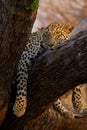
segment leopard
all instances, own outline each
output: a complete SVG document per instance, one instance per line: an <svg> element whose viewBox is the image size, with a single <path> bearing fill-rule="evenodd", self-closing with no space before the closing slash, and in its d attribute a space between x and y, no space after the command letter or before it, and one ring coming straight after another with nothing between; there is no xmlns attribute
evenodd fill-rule
<svg viewBox="0 0 87 130"><path fill-rule="evenodd" d="M16 77L17 85L17 89L16 96L13 108L13 113L18 117L20 117L24 115L26 111L27 105L27 89L28 83L27 83L29 75L29 73L32 67L33 63L32 61L34 61L38 56L39 58L40 54L44 53L45 50L50 50L52 51L56 49L66 41L70 38L69 35L72 30L73 30L74 26L69 24L63 24L56 21L57 22L54 22L45 27L40 28L37 32L35 32L31 33L28 39L23 52L21 55L18 65L17 70L17 79ZM78 86L73 89L72 98L73 106L78 112L80 111L82 107L81 98L81 94L80 87ZM68 110L64 107L60 99L58 97L58 100L53 104L53 108L57 111L63 116L66 117L73 118L73 114Z"/></svg>

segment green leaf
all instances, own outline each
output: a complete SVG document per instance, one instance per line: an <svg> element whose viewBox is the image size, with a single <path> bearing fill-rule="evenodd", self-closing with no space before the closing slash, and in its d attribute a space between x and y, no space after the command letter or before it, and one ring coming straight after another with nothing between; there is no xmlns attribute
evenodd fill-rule
<svg viewBox="0 0 87 130"><path fill-rule="evenodd" d="M33 11L38 9L39 4L39 0L34 0L34 1L30 6L28 5L25 6L25 9L28 10L30 9L33 10Z"/></svg>

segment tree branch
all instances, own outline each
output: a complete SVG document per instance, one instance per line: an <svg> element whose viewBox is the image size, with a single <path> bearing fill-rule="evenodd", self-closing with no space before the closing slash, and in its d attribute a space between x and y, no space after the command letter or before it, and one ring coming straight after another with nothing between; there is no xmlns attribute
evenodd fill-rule
<svg viewBox="0 0 87 130"><path fill-rule="evenodd" d="M65 45L61 47L56 51L49 51L45 52L42 56L37 59L33 67L29 77L28 88L28 100L30 105L28 105L28 113L30 109L33 113L36 111L39 113L42 109L43 110L48 107L50 103L65 93L70 89L82 83L83 83L87 82L87 39L87 32L81 32L77 37L65 43ZM39 107L40 109L40 110L38 109Z"/></svg>

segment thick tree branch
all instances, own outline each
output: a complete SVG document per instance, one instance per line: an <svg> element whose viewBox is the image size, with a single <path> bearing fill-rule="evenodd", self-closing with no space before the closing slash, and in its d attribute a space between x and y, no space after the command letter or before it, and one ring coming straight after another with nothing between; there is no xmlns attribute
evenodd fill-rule
<svg viewBox="0 0 87 130"><path fill-rule="evenodd" d="M7 128L9 130L13 129L14 130L18 130L24 128L25 124L27 123L36 116L43 112L45 109L49 107L52 102L70 89L71 89L79 84L87 82L87 31L83 31L85 32L80 32L76 37L67 42L57 50L55 51L47 51L42 55L38 58L37 58L33 67L31 71L29 76L28 89L28 104L27 111L24 116L20 118L15 118L17 117L13 116L12 109L11 111L9 110L5 121L3 125L4 126L6 126L3 129ZM13 126L17 124L17 126L16 128L10 127L10 123Z"/></svg>
<svg viewBox="0 0 87 130"><path fill-rule="evenodd" d="M35 112L35 111L39 113L42 109L43 110L49 106L49 102L50 103L59 97L73 87L77 86L79 84L87 82L87 32L81 32L77 37L65 43L65 45L61 47L56 51L48 51L44 53L41 57L37 59L34 65L30 75L29 77L28 88L28 95L29 93L28 100L31 105L27 105L29 106L28 111ZM31 111L30 109L31 107ZM39 108L41 109L38 109Z"/></svg>

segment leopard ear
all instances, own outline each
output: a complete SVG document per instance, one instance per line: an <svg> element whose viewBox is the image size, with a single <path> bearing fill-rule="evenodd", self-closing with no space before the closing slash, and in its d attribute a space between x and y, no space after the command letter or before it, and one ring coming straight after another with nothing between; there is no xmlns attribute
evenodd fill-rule
<svg viewBox="0 0 87 130"><path fill-rule="evenodd" d="M72 24L68 26L69 31L71 32L74 28L74 24Z"/></svg>

